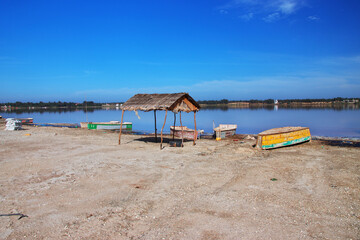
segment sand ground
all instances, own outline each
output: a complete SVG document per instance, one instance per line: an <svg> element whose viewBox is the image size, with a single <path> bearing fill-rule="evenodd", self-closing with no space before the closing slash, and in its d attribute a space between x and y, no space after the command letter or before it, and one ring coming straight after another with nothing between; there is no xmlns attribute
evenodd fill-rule
<svg viewBox="0 0 360 240"><path fill-rule="evenodd" d="M213 140L201 140L193 147L191 142L186 142L184 148L171 148L167 143L161 152L158 144L149 140L147 136L123 135L121 146L117 145L118 133L80 129L27 127L22 131L0 131L0 216L0 239L360 239L360 148L350 147L328 146L319 141L268 151L264 151L253 148L254 140L235 141L231 139L217 142ZM11 213L22 213L28 216L20 219L16 216L3 216Z"/></svg>

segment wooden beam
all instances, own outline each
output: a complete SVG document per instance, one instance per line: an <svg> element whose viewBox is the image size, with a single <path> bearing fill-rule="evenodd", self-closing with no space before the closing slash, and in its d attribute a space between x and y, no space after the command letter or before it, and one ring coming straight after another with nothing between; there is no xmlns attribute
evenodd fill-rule
<svg viewBox="0 0 360 240"><path fill-rule="evenodd" d="M196 111L194 111L194 123L195 127L194 134L194 140L193 145L196 145L197 134L196 119Z"/></svg>
<svg viewBox="0 0 360 240"><path fill-rule="evenodd" d="M122 114L120 127L119 138L118 144L120 145L121 141L121 137L122 129L123 122L124 110L122 110Z"/></svg>
<svg viewBox="0 0 360 240"><path fill-rule="evenodd" d="M163 135L163 130L166 122L167 114L167 109L165 115L164 123L161 130L161 138L160 151L162 149Z"/></svg>
<svg viewBox="0 0 360 240"><path fill-rule="evenodd" d="M182 135L182 142L181 147L183 147L183 139L184 141L183 130L182 121L181 114L181 110L180 112L180 123Z"/></svg>
<svg viewBox="0 0 360 240"><path fill-rule="evenodd" d="M154 114L155 124L155 141L157 144L157 129L156 124L157 126L156 121L156 110L154 110Z"/></svg>
<svg viewBox="0 0 360 240"><path fill-rule="evenodd" d="M199 109L186 98L183 99L183 100L186 104L191 110L192 111L198 110Z"/></svg>
<svg viewBox="0 0 360 240"><path fill-rule="evenodd" d="M176 114L174 111L174 126L173 124L174 128L173 131L173 135L172 140L174 140L175 131L176 121Z"/></svg>

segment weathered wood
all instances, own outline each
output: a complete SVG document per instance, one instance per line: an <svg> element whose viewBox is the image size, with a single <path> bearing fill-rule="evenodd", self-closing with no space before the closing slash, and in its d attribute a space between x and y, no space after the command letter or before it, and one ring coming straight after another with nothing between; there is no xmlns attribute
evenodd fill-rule
<svg viewBox="0 0 360 240"><path fill-rule="evenodd" d="M263 149L269 149L286 146L292 145L304 142L309 141L311 140L311 136L309 128L301 127L285 127L281 128L276 128L268 130L258 134L258 138L262 139L258 142L260 148Z"/></svg>
<svg viewBox="0 0 360 240"><path fill-rule="evenodd" d="M194 111L194 123L195 127L194 136L194 140L193 145L196 145L197 134L196 119L196 111Z"/></svg>
<svg viewBox="0 0 360 240"><path fill-rule="evenodd" d="M194 138L194 129L190 129L185 126L182 127L178 126L175 127L171 126L170 129L171 134L172 134L176 135L174 136L180 138L183 136L184 136L184 139L193 140Z"/></svg>
<svg viewBox="0 0 360 240"><path fill-rule="evenodd" d="M180 112L180 123L182 134L182 142L181 147L183 147L183 143L184 137L182 124L181 111Z"/></svg>
<svg viewBox="0 0 360 240"><path fill-rule="evenodd" d="M154 110L154 114L155 124L155 141L157 144L157 127L156 124L157 126L156 121L156 110Z"/></svg>
<svg viewBox="0 0 360 240"><path fill-rule="evenodd" d="M192 111L198 110L198 108L186 98L183 99L183 100L186 104L191 110Z"/></svg>
<svg viewBox="0 0 360 240"><path fill-rule="evenodd" d="M167 114L167 109L165 115L164 123L161 130L161 138L160 151L162 149L163 135L163 130L166 122Z"/></svg>
<svg viewBox="0 0 360 240"><path fill-rule="evenodd" d="M176 124L175 126L176 122L176 114L174 111L174 125L173 125L175 129ZM172 140L174 140L175 135L175 131L173 131L173 135Z"/></svg>
<svg viewBox="0 0 360 240"><path fill-rule="evenodd" d="M120 127L119 138L118 144L120 145L121 141L121 137L122 129L123 122L124 110L122 110L122 114Z"/></svg>
<svg viewBox="0 0 360 240"><path fill-rule="evenodd" d="M147 111L160 110L168 110L173 111L176 106L185 99L189 102L184 104L188 106L190 102L192 107L196 106L197 110L200 109L200 105L187 93L175 93L173 94L137 94L129 99L122 105L121 109L130 111L137 110ZM193 112L189 106L188 108L180 111Z"/></svg>
<svg viewBox="0 0 360 240"><path fill-rule="evenodd" d="M180 121L181 119L181 112L188 112L186 113L197 111L200 109L200 105L187 93L176 93L172 94L137 94L132 97L122 104L121 109L124 111L131 111L140 110L148 112L149 111L154 111L155 127L155 141L158 142L157 136L156 110L163 110L170 111L174 112L174 127L176 124L176 114L180 111ZM182 131L182 145L183 147L184 137ZM119 145L120 143L121 133L120 131L119 138ZM174 139L176 134L173 134L173 141ZM161 149L163 139L161 139ZM163 133L163 127L162 129L161 136ZM182 128L182 121L181 126ZM166 122L166 116L165 119Z"/></svg>

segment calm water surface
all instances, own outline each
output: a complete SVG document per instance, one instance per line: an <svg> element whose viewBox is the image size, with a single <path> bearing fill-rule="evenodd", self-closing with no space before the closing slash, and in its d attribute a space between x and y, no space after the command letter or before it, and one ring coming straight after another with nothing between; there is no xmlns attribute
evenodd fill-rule
<svg viewBox="0 0 360 240"><path fill-rule="evenodd" d="M226 124L238 124L237 134L256 134L262 131L272 128L288 126L305 126L310 128L312 135L319 136L344 137L360 137L360 111L358 107L354 108L335 109L331 108L310 108L306 109L302 108L290 109L286 108L274 109L256 108L258 109L221 109L217 108L207 109L202 109L196 114L197 128L205 130L205 132L212 132L214 120L216 126L221 123ZM11 117L21 118L32 117L35 123L79 123L87 120L95 122L100 121L108 121L121 120L121 110L106 110L100 109L90 112L86 112L82 110L53 112L0 112L0 115L6 118ZM132 112L125 111L124 121L129 121L133 123L133 130L137 131L154 132L154 112L138 112L140 119ZM194 129L194 113L182 113L182 119L183 125ZM157 111L157 127L159 133L164 121L165 111ZM164 131L169 132L170 125L173 125L174 119L174 113L168 112L167 120ZM180 125L179 118L179 114L176 115L177 125Z"/></svg>

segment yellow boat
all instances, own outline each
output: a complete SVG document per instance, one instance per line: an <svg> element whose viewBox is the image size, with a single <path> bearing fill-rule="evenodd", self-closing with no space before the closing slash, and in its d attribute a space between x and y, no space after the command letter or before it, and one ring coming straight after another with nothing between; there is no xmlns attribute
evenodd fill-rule
<svg viewBox="0 0 360 240"><path fill-rule="evenodd" d="M300 143L309 141L311 140L311 136L309 128L305 127L283 127L281 128L276 128L264 131L258 134L257 142L256 144L258 148L265 149L270 149L275 148L292 145Z"/></svg>

